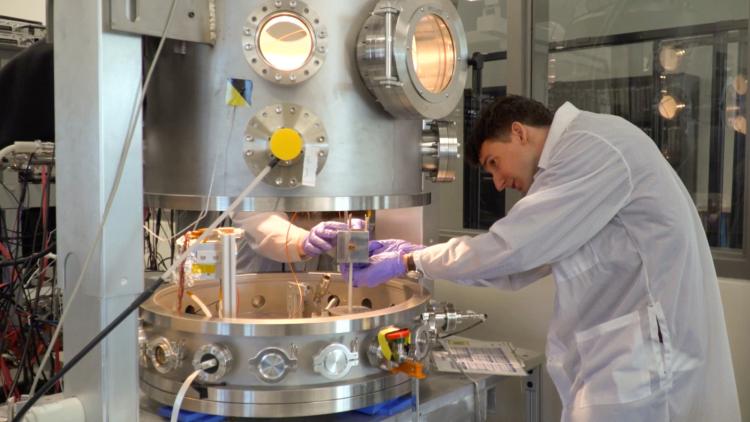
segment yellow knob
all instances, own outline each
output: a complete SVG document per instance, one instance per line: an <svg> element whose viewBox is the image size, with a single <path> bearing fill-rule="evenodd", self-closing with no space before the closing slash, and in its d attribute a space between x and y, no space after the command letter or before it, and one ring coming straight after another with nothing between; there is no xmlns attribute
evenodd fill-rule
<svg viewBox="0 0 750 422"><path fill-rule="evenodd" d="M297 131L289 128L280 128L273 133L270 139L269 146L272 154L280 160L285 161L292 160L298 157L302 153L303 145L303 139Z"/></svg>

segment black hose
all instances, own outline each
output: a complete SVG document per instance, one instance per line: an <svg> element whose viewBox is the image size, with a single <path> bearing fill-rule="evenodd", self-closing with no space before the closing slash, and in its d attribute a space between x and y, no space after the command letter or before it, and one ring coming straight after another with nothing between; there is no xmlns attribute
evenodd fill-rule
<svg viewBox="0 0 750 422"><path fill-rule="evenodd" d="M49 247L44 250L26 257L19 258L14 260L4 261L0 261L0 268L9 266L13 266L29 261L38 259L43 257L49 253L55 250L55 244L51 244Z"/></svg>

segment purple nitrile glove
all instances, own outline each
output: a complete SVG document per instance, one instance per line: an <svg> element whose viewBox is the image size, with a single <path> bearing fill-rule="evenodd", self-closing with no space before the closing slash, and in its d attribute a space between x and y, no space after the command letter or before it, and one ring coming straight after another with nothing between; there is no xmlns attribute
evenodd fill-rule
<svg viewBox="0 0 750 422"><path fill-rule="evenodd" d="M395 251L403 254L410 253L414 251L424 249L426 246L411 243L400 239L383 239L379 240L373 240L368 243L369 254L372 255L388 252Z"/></svg>
<svg viewBox="0 0 750 422"><path fill-rule="evenodd" d="M301 250L307 257L321 255L334 247L338 231L344 231L349 229L347 223L331 221L319 223L310 230L308 234L301 242ZM362 230L365 226L364 220L354 218L351 220L352 230Z"/></svg>
<svg viewBox="0 0 750 422"><path fill-rule="evenodd" d="M403 258L403 254L396 251L384 252L371 256L367 266L354 267L353 272L353 285L356 287L374 287L384 283L393 278L398 277L406 273L406 267ZM343 279L348 281L348 265L340 265Z"/></svg>

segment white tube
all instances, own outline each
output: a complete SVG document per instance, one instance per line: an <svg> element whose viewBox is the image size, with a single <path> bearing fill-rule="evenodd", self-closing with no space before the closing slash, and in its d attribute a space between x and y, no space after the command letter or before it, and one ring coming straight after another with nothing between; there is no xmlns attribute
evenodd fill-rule
<svg viewBox="0 0 750 422"><path fill-rule="evenodd" d="M186 293L189 297L191 299L198 305L203 312L207 319L208 318L213 318L212 314L209 309L205 304L197 295L190 291L186 291Z"/></svg>
<svg viewBox="0 0 750 422"><path fill-rule="evenodd" d="M191 375L189 375L180 388L175 399L172 409L171 417L169 422L177 422L179 417L179 412L183 401L188 389L194 380L198 377L201 372L200 368L199 370L194 371Z"/></svg>
<svg viewBox="0 0 750 422"><path fill-rule="evenodd" d="M72 397L57 401L32 407L23 418L23 422L86 422L85 414L83 406L78 398Z"/></svg>
<svg viewBox="0 0 750 422"><path fill-rule="evenodd" d="M221 316L224 317L236 318L237 314L236 264L236 241L233 233L220 233L221 261L221 269L220 278L222 289L222 311Z"/></svg>
<svg viewBox="0 0 750 422"><path fill-rule="evenodd" d="M13 152L15 148L15 145L10 145L0 150L0 162Z"/></svg>

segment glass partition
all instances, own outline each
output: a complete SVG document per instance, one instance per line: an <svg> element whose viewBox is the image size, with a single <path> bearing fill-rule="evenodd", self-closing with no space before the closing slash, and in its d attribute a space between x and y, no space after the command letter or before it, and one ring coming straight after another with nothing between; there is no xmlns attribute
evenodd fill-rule
<svg viewBox="0 0 750 422"><path fill-rule="evenodd" d="M546 74L546 80L533 79L531 88L536 98L546 103L553 111L567 100L583 110L619 115L634 123L653 139L666 159L678 173L694 200L708 237L717 257L725 256L737 261L747 248L745 165L747 70L748 2L744 0L663 2L622 0L598 2L571 0L565 2L539 1L534 3L534 35L535 51L546 51L543 55L534 54L534 74Z"/></svg>

